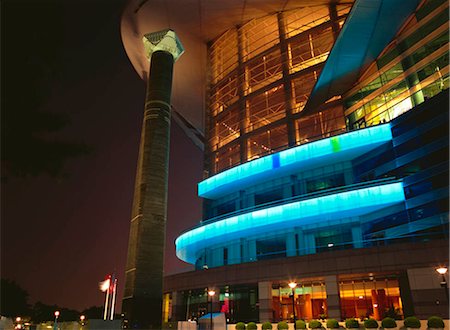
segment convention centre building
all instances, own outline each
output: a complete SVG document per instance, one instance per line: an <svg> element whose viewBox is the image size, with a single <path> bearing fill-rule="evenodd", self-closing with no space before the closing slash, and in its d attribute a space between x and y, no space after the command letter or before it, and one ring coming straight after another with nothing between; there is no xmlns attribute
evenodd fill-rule
<svg viewBox="0 0 450 330"><path fill-rule="evenodd" d="M186 51L174 65L173 107L196 129L204 131L204 180L198 183L198 194L203 200L203 217L195 227L186 228L175 241L177 258L195 266L193 270L164 277L164 321L179 321L197 318L211 310L224 313L228 322L257 322L301 319L371 317L379 320L386 316L449 317L447 274L441 275L435 269L449 266L449 5L447 0L296 0L275 1L269 0L185 1L161 0L157 1L129 1L122 18L122 38L127 53L137 72L145 79L149 69L142 38L145 33L169 28L175 30Z"/></svg>

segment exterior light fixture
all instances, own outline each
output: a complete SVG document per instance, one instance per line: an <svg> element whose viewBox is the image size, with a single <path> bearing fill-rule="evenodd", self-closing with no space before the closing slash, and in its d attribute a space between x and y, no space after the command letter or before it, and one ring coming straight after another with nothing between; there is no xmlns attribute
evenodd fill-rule
<svg viewBox="0 0 450 330"><path fill-rule="evenodd" d="M295 288L297 287L297 283L293 281L289 283L288 282L288 286L292 289L292 303L293 313L293 317L294 329L295 327L296 320L295 307Z"/></svg>
<svg viewBox="0 0 450 330"><path fill-rule="evenodd" d="M435 270L441 275L445 275L447 273L448 269L447 267L440 267Z"/></svg>
<svg viewBox="0 0 450 330"><path fill-rule="evenodd" d="M440 286L445 289L445 293L447 300L447 304L449 301L449 297L448 284L445 276L446 272L447 274L448 268L444 266L440 266L442 267L436 268L436 272L437 272L441 275L441 279Z"/></svg>

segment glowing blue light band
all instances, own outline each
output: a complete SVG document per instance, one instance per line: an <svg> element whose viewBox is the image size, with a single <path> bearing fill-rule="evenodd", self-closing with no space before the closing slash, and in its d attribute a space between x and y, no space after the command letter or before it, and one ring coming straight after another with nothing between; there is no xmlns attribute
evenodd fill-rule
<svg viewBox="0 0 450 330"><path fill-rule="evenodd" d="M276 229L287 229L313 223L324 222L328 223L344 218L365 214L405 200L402 182L388 184L358 189L334 194L267 208L231 217L193 229L179 236L176 240L176 251L178 258L190 263L195 263L197 256L197 252L209 246L224 243L231 240L243 238Z"/></svg>
<svg viewBox="0 0 450 330"><path fill-rule="evenodd" d="M285 175L289 175L298 171L333 162L343 161L354 158L375 148L381 144L393 139L389 123L367 128L320 140L286 150L257 159L232 168L211 177L203 181L198 184L198 196L206 198L217 198L231 192L265 181L273 179L281 174Z"/></svg>

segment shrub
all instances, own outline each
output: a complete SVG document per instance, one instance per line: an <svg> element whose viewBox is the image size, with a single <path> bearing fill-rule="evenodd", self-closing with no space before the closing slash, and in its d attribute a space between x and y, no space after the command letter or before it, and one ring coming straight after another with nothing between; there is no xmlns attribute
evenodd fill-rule
<svg viewBox="0 0 450 330"><path fill-rule="evenodd" d="M265 330L271 330L272 328L272 324L269 322L264 322L262 325L262 329Z"/></svg>
<svg viewBox="0 0 450 330"><path fill-rule="evenodd" d="M246 328L246 326L244 322L240 322L236 323L235 329L238 330L245 330Z"/></svg>
<svg viewBox="0 0 450 330"><path fill-rule="evenodd" d="M312 329L318 329L322 328L322 325L320 321L316 320L311 320L309 323L309 328Z"/></svg>
<svg viewBox="0 0 450 330"><path fill-rule="evenodd" d="M383 328L396 328L397 326L396 322L393 318L389 317L385 317L382 321L381 325L382 325Z"/></svg>
<svg viewBox="0 0 450 330"><path fill-rule="evenodd" d="M371 318L364 320L364 326L365 328L374 329L378 329L379 326L377 321L375 319Z"/></svg>
<svg viewBox="0 0 450 330"><path fill-rule="evenodd" d="M257 330L257 326L255 322L249 322L247 325L247 330Z"/></svg>
<svg viewBox="0 0 450 330"><path fill-rule="evenodd" d="M277 329L280 330L287 330L288 328L288 324L284 321L282 321L277 324Z"/></svg>
<svg viewBox="0 0 450 330"><path fill-rule="evenodd" d="M420 321L417 317L413 316L411 316L404 319L404 326L408 328L420 328L421 326Z"/></svg>
<svg viewBox="0 0 450 330"><path fill-rule="evenodd" d="M339 328L339 324L337 320L335 319L328 319L326 323L326 327L330 329L335 329Z"/></svg>
<svg viewBox="0 0 450 330"><path fill-rule="evenodd" d="M305 321L301 320L296 320L295 327L295 329L306 329L306 325Z"/></svg>
<svg viewBox="0 0 450 330"><path fill-rule="evenodd" d="M430 316L432 317L428 318L427 323L428 328L444 328L444 323L442 318L437 316Z"/></svg>
<svg viewBox="0 0 450 330"><path fill-rule="evenodd" d="M359 324L358 320L357 320L353 318L350 318L345 320L345 327L348 329L353 328L353 329L355 328L359 328Z"/></svg>

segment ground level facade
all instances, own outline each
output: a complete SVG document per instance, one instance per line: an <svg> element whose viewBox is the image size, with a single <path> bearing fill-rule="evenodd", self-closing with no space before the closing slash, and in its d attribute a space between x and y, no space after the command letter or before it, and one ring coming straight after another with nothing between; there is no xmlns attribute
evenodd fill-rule
<svg viewBox="0 0 450 330"><path fill-rule="evenodd" d="M173 275L165 278L165 321L176 321L194 319L210 311L207 291L213 289L216 293L213 298L212 305L213 312L224 312L229 323L256 321L256 322L292 320L294 305L296 318L308 320L322 318L330 318L343 319L351 317L373 317L379 320L388 315L400 317L414 315L420 318L426 318L434 314L448 319L448 303L445 291L441 286L441 278L434 269L441 264L448 264L448 239L417 243L403 243L393 246L383 246L353 250L334 251L317 254L262 261L255 263L232 265ZM288 282L295 281L297 285L293 301Z"/></svg>

